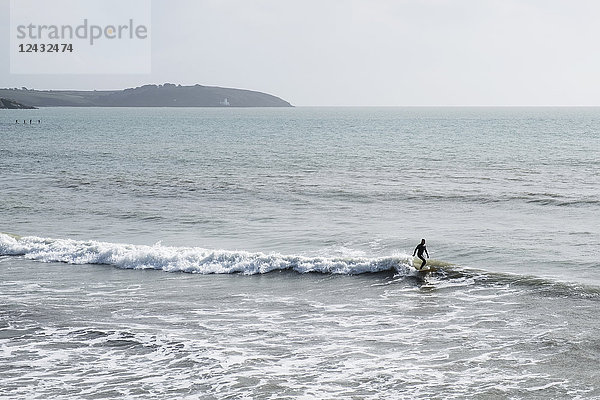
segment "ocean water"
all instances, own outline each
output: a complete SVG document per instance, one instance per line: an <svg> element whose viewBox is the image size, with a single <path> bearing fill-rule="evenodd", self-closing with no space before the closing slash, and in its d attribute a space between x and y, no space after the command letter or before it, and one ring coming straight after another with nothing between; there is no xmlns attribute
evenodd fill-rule
<svg viewBox="0 0 600 400"><path fill-rule="evenodd" d="M128 398L251 399L577 399L600 398L600 337L600 108L403 108L155 109L47 108L38 110L3 110L0 114L0 286L0 399ZM417 272L411 251L425 237L434 271Z"/></svg>

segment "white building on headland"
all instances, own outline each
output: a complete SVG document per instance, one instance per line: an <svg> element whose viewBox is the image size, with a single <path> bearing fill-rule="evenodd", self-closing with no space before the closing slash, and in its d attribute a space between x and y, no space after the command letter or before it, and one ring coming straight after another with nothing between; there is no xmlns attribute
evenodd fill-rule
<svg viewBox="0 0 600 400"><path fill-rule="evenodd" d="M228 98L223 99L225 100L220 101L220 105L223 106L230 106L230 104L228 100Z"/></svg>

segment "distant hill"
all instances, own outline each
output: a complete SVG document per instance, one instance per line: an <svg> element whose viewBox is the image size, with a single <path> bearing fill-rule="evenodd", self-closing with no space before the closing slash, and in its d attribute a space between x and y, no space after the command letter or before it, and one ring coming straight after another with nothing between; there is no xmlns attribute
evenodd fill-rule
<svg viewBox="0 0 600 400"><path fill-rule="evenodd" d="M0 109L36 109L36 107L25 105L17 102L13 100L4 98L0 98Z"/></svg>
<svg viewBox="0 0 600 400"><path fill-rule="evenodd" d="M293 107L290 103L275 96L260 92L247 90L196 85L192 86L183 86L166 83L162 85L146 85L139 87L122 90L100 91L74 91L52 90L43 91L26 89L0 89L0 97L6 97L25 104L29 104L38 107L190 107Z"/></svg>

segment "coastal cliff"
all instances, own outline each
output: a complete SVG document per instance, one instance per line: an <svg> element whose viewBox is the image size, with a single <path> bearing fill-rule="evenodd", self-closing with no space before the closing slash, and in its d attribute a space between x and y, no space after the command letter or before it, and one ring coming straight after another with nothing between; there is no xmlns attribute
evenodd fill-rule
<svg viewBox="0 0 600 400"><path fill-rule="evenodd" d="M162 85L147 85L123 90L91 91L49 90L13 89L0 89L0 97L8 97L16 101L38 107L197 107L293 107L290 103L278 97L257 91L197 85L191 86L184 86L166 83Z"/></svg>

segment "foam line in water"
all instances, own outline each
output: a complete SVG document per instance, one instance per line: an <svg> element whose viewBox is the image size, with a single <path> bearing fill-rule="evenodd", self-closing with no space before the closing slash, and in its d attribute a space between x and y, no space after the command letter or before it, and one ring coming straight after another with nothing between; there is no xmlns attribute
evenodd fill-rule
<svg viewBox="0 0 600 400"><path fill-rule="evenodd" d="M21 237L0 233L0 255L22 256L29 259L45 262L63 262L73 264L105 264L128 269L154 269L172 272L183 272L205 274L219 274L240 273L249 275L267 273L272 271L289 269L302 273L314 272L333 274L358 274L391 270L407 272L412 264L412 257L405 255L375 258L363 257L310 257L295 255L256 253L241 251L214 250L195 247L168 247L159 244L152 246L112 243L95 241L80 241L68 239L54 239L31 236Z"/></svg>

